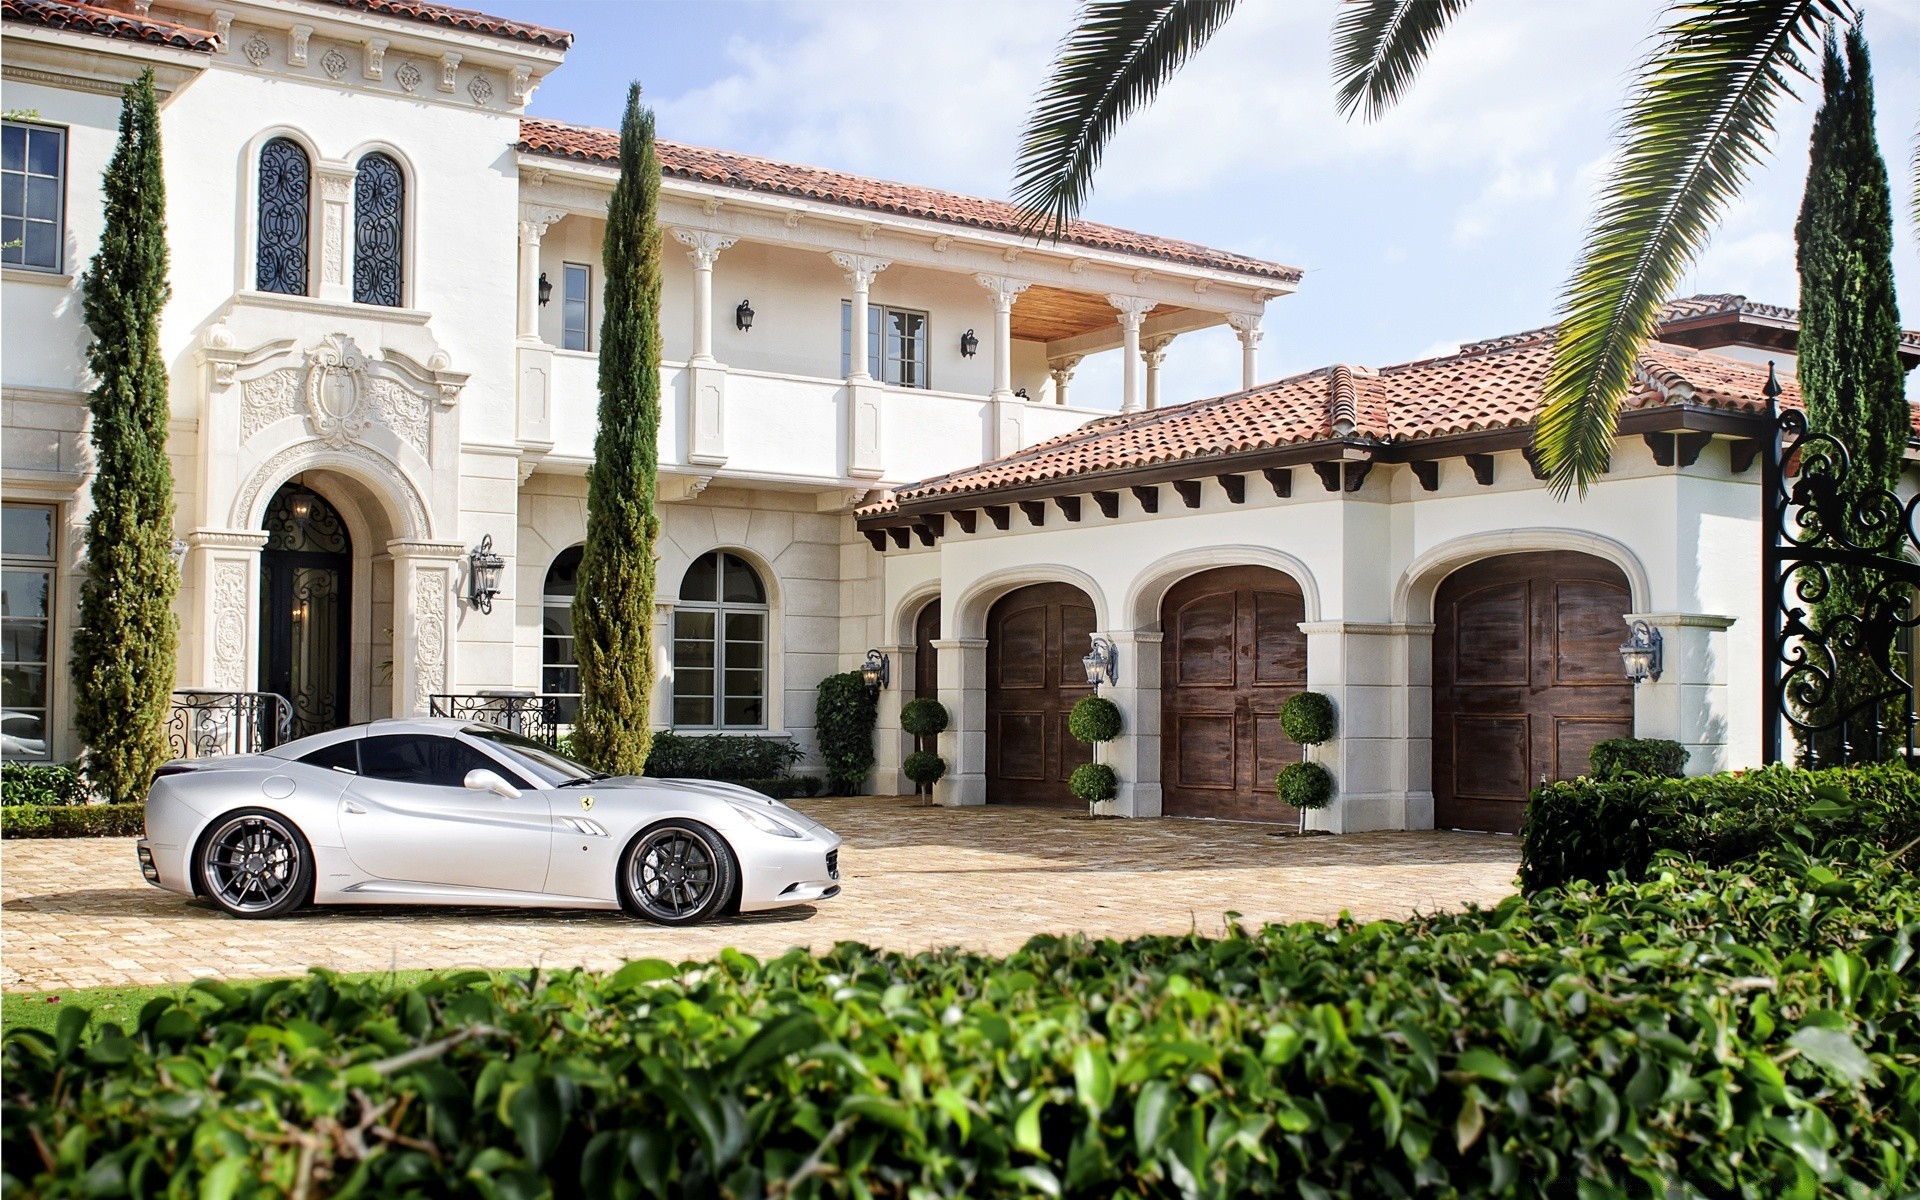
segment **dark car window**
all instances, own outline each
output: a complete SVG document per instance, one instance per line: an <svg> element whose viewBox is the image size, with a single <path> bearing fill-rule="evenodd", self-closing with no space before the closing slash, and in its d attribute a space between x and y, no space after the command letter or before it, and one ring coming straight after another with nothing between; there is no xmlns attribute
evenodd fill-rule
<svg viewBox="0 0 1920 1200"><path fill-rule="evenodd" d="M298 761L321 768L356 773L358 766L357 751L359 739L348 739L319 749L302 756Z"/></svg>
<svg viewBox="0 0 1920 1200"><path fill-rule="evenodd" d="M462 787L467 773L477 769L491 770L506 776L500 765L476 749L452 738L410 734L366 737L360 741L360 773L366 777L397 782L456 788Z"/></svg>

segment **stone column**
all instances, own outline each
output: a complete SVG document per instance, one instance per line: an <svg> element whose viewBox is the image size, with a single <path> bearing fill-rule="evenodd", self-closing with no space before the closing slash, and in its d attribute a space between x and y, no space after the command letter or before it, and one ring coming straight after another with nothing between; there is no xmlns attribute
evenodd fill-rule
<svg viewBox="0 0 1920 1200"><path fill-rule="evenodd" d="M522 341L539 341L539 307L538 286L540 274L540 247L545 231L566 214L557 210L522 204L518 223L519 253L518 337Z"/></svg>
<svg viewBox="0 0 1920 1200"><path fill-rule="evenodd" d="M1156 306L1155 302L1142 298L1109 293L1107 300L1117 311L1117 317L1123 333L1123 412L1139 411L1141 407L1140 382L1140 333L1146 314Z"/></svg>
<svg viewBox="0 0 1920 1200"><path fill-rule="evenodd" d="M674 237L688 248L688 256L694 267L693 349L688 361L688 462L705 466L722 466L727 458L724 421L727 372L712 354L713 329L712 268L719 254L738 240L704 231L675 228Z"/></svg>
<svg viewBox="0 0 1920 1200"><path fill-rule="evenodd" d="M1010 400L1014 397L1011 381L1011 345L1010 314L1015 298L1030 286L1029 282L1006 277L981 274L975 278L992 296L995 316L994 333L994 385L990 397L996 401Z"/></svg>
<svg viewBox="0 0 1920 1200"><path fill-rule="evenodd" d="M185 686L233 692L257 690L259 654L260 558L269 535L263 530L196 528L186 538L189 550L182 568L183 577L190 581L193 600L190 621L200 633L196 654L187 663Z"/></svg>
<svg viewBox="0 0 1920 1200"><path fill-rule="evenodd" d="M430 695L452 691L455 675L454 649L463 572L461 562L468 552L463 544L397 539L386 544L393 561L394 610L393 681L393 711L396 716L426 715Z"/></svg>
<svg viewBox="0 0 1920 1200"><path fill-rule="evenodd" d="M1171 335L1150 340L1143 348L1142 358L1146 371L1145 408L1149 410L1157 409L1159 403L1160 372L1163 365L1167 349L1174 339Z"/></svg>
<svg viewBox="0 0 1920 1200"><path fill-rule="evenodd" d="M864 478L878 478L884 473L881 446L884 389L868 371L869 292L874 277L891 265L890 261L866 256L836 252L829 257L842 270L853 291L851 306L851 350L848 367L847 475Z"/></svg>
<svg viewBox="0 0 1920 1200"><path fill-rule="evenodd" d="M1161 632L1125 630L1095 634L1116 647L1118 683L1102 687L1100 692L1120 708L1123 716L1122 735L1096 750L1097 759L1113 767L1120 780L1117 797L1102 807L1103 812L1124 817L1156 817L1162 814L1161 748Z"/></svg>
<svg viewBox="0 0 1920 1200"><path fill-rule="evenodd" d="M320 186L321 206L319 226L319 298L344 302L352 301L351 245L353 234L353 193L357 169L349 163L320 160L313 165Z"/></svg>
<svg viewBox="0 0 1920 1200"><path fill-rule="evenodd" d="M1324 744L1305 748L1304 758L1324 765L1333 775L1337 793L1330 807L1307 814L1306 827L1336 833L1432 827L1430 766L1414 770L1412 748L1423 739L1431 745L1431 626L1337 621L1302 622L1300 628L1307 636L1307 687L1330 696L1336 712L1336 736Z"/></svg>
<svg viewBox="0 0 1920 1200"><path fill-rule="evenodd" d="M673 620L677 600L668 599L655 602L652 645L655 673L650 719L651 728L656 731L671 729L673 720L672 705L673 683L672 650Z"/></svg>
<svg viewBox="0 0 1920 1200"><path fill-rule="evenodd" d="M950 714L949 728L938 737L938 752L948 764L948 770L935 787L935 802L947 806L969 806L985 804L986 734L986 663L987 639L940 639L931 643L938 657L939 698Z"/></svg>
<svg viewBox="0 0 1920 1200"><path fill-rule="evenodd" d="M1724 769L1728 737L1727 630L1736 622L1734 617L1692 613L1629 613L1622 617L1629 630L1633 621L1645 621L1662 636L1662 671L1659 679L1640 682L1634 688L1634 737L1668 739L1681 743L1691 754L1686 768L1689 775L1710 774Z"/></svg>
<svg viewBox="0 0 1920 1200"><path fill-rule="evenodd" d="M912 792L916 786L901 773L901 767L907 754L912 752L914 740L900 729L900 710L911 699L914 682L914 645L880 645L875 647L888 658L890 665L890 682L878 693L875 739L876 760L873 775L875 793L879 795L904 795Z"/></svg>
<svg viewBox="0 0 1920 1200"><path fill-rule="evenodd" d="M1231 314L1227 319L1242 344L1243 390L1252 388L1258 383L1257 348L1263 335L1260 316L1245 314Z"/></svg>
<svg viewBox="0 0 1920 1200"><path fill-rule="evenodd" d="M1055 386L1054 400L1057 405L1066 406L1068 385L1078 365L1082 360L1082 356L1074 355L1049 360L1050 373Z"/></svg>

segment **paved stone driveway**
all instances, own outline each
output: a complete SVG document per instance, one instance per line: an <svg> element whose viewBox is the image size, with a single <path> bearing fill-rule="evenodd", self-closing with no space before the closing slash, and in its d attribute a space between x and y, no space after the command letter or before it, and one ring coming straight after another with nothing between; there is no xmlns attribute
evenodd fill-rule
<svg viewBox="0 0 1920 1200"><path fill-rule="evenodd" d="M128 838L5 842L0 883L0 986L9 991L297 974L314 964L345 971L447 967L612 966L640 956L677 960L710 956L726 945L766 958L799 944L822 950L843 939L908 951L955 945L1004 954L1036 933L1081 931L1099 936L1222 931L1227 910L1253 922L1335 918L1343 908L1362 920L1497 901L1512 891L1518 848L1511 838L1440 832L1296 838L1262 825L1198 821L1096 821L1050 809L925 809L909 797L802 801L809 812L843 835L843 894L822 904L680 930L662 929L608 913L420 908L310 908L280 921L241 921L143 882Z"/></svg>

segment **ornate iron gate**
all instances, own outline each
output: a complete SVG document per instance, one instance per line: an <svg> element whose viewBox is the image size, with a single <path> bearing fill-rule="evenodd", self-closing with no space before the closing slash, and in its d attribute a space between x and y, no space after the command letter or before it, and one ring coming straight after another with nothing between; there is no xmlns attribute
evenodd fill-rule
<svg viewBox="0 0 1920 1200"><path fill-rule="evenodd" d="M1771 370L1766 389L1768 427L1763 437L1763 751L1766 762L1777 762L1788 756L1803 767L1901 759L1913 766L1915 703L1910 665L1916 588L1920 586L1920 541L1915 524L1920 495L1904 504L1892 490L1858 484L1848 448L1834 436L1810 431L1804 411L1778 408L1779 385ZM1846 611L1816 620L1814 609L1838 588Z"/></svg>

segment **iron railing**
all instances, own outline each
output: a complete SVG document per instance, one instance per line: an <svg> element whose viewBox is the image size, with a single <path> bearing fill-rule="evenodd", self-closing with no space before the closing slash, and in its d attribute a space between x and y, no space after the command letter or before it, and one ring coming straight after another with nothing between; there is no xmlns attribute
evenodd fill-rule
<svg viewBox="0 0 1920 1200"><path fill-rule="evenodd" d="M442 693L429 695L430 716L480 721L493 724L556 748L562 727L562 696L530 693L487 693L459 694Z"/></svg>
<svg viewBox="0 0 1920 1200"><path fill-rule="evenodd" d="M293 714L292 705L284 696L269 692L237 692L188 689L172 693L172 702L164 733L173 756L183 758L260 753L290 739Z"/></svg>

